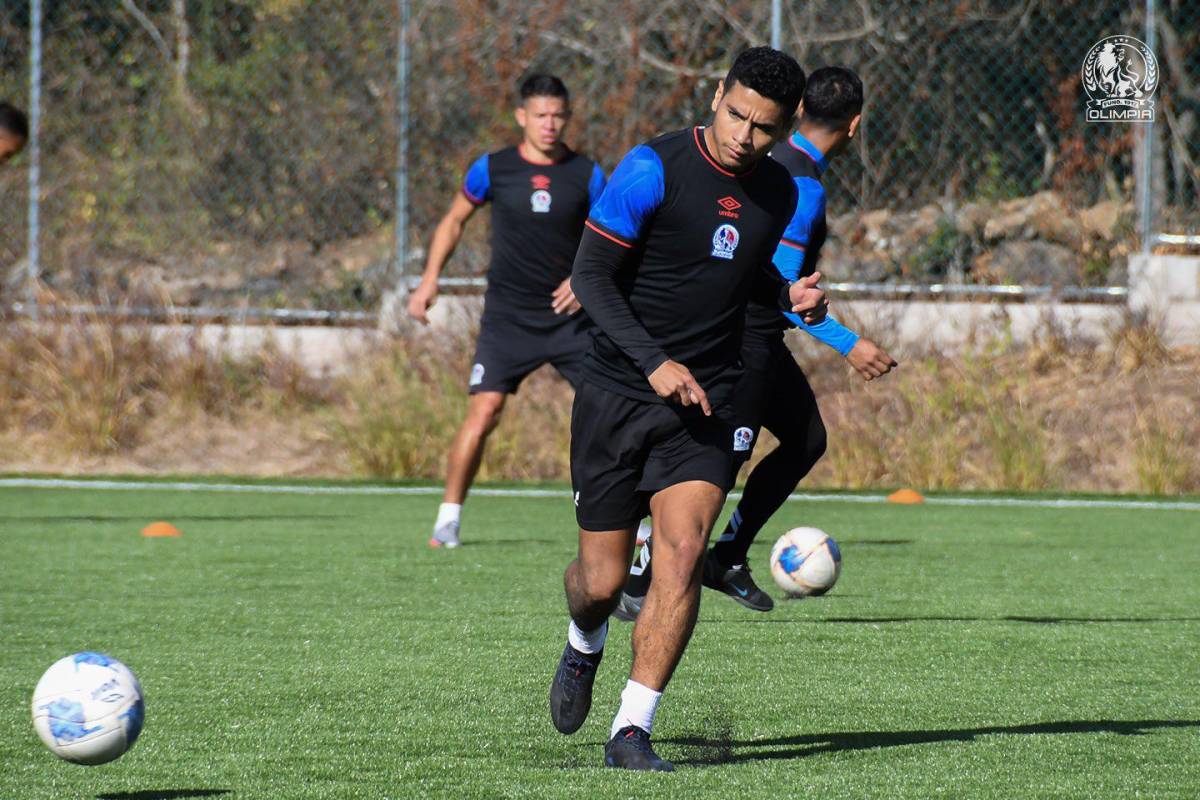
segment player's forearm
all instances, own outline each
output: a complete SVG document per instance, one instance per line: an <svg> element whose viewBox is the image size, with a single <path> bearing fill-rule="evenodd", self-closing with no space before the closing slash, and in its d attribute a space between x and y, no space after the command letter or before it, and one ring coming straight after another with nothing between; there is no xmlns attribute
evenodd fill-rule
<svg viewBox="0 0 1200 800"><path fill-rule="evenodd" d="M591 230L586 230L577 253L570 284L577 299L595 325L609 337L648 376L668 359L667 355L637 319L617 282L617 277L627 253L621 246L607 241Z"/></svg>
<svg viewBox="0 0 1200 800"><path fill-rule="evenodd" d="M841 355L846 356L857 343L860 337L858 333L848 328L828 314L821 322L810 325L805 323L800 316L789 312L784 315L803 330L817 340L831 347Z"/></svg>
<svg viewBox="0 0 1200 800"><path fill-rule="evenodd" d="M436 228L430 244L429 252L422 276L422 282L428 284L436 284L441 272L456 248L463 234L464 224L455 219L448 217L442 220Z"/></svg>

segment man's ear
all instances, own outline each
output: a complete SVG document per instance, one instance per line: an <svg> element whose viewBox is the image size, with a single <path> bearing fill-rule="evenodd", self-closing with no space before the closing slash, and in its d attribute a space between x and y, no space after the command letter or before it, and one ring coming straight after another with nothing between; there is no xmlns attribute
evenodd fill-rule
<svg viewBox="0 0 1200 800"><path fill-rule="evenodd" d="M856 135L861 123L862 116L860 112L859 114L855 115L850 122L847 133L847 139L853 139Z"/></svg>
<svg viewBox="0 0 1200 800"><path fill-rule="evenodd" d="M525 127L527 120L526 110L523 105L517 107L514 112L514 116L517 123L521 128Z"/></svg>
<svg viewBox="0 0 1200 800"><path fill-rule="evenodd" d="M724 79L720 79L714 94L711 106L711 109L714 113L717 109L724 94Z"/></svg>

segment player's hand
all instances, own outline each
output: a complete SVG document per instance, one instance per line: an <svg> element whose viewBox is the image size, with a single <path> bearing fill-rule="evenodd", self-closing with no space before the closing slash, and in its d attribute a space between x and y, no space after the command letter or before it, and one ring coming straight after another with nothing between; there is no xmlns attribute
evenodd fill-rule
<svg viewBox="0 0 1200 800"><path fill-rule="evenodd" d="M658 396L669 401L675 401L684 406L700 405L705 416L711 416L712 410L706 394L687 368L678 362L667 360L649 375L648 380Z"/></svg>
<svg viewBox="0 0 1200 800"><path fill-rule="evenodd" d="M846 356L847 360L866 381L870 381L888 373L899 364L889 354L873 341L861 336L858 341Z"/></svg>
<svg viewBox="0 0 1200 800"><path fill-rule="evenodd" d="M824 319L828 309L828 300L824 292L818 285L822 274L818 271L791 284L789 288L789 299L792 304L792 312L800 315L805 323L810 325L818 323Z"/></svg>
<svg viewBox="0 0 1200 800"><path fill-rule="evenodd" d="M574 295L570 282L570 277L567 277L556 289L552 294L552 309L555 314L564 314L573 315L581 309L581 305Z"/></svg>
<svg viewBox="0 0 1200 800"><path fill-rule="evenodd" d="M429 308L434 304L438 292L436 284L429 285L423 282L410 295L408 307L408 313L417 321L425 325L429 324L427 313Z"/></svg>

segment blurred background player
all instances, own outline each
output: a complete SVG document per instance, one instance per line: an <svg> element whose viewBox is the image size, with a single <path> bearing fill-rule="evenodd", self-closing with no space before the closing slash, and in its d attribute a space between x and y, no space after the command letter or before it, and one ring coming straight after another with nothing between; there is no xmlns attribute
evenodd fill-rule
<svg viewBox="0 0 1200 800"><path fill-rule="evenodd" d="M868 382L887 373L897 364L879 345L847 328L830 315L814 326L794 314L781 316L776 308L753 297L748 305L742 356L745 370L733 401L740 439L735 457L742 463L749 460L762 426L779 439L779 445L755 466L748 477L742 497L721 536L705 558L703 585L726 593L748 608L765 612L774 608L770 596L755 584L745 559L757 534L826 451L826 430L812 389L784 340L784 330L792 323L840 353ZM814 273L826 235L826 197L821 178L830 161L845 151L858 130L863 102L863 87L856 73L844 67L824 67L810 74L798 118L798 130L772 151L771 156L785 166L796 184L798 195L797 209L774 254L773 265L789 280ZM633 566L617 613L618 618L634 619L650 584L651 544L646 544Z"/></svg>
<svg viewBox="0 0 1200 800"><path fill-rule="evenodd" d="M0 102L0 164L5 163L22 150L28 140L28 120L23 111L6 102Z"/></svg>
<svg viewBox="0 0 1200 800"><path fill-rule="evenodd" d="M445 489L430 541L431 546L458 547L462 505L479 466L487 437L498 423L506 399L530 372L549 362L577 388L583 355L589 344L590 325L570 288L569 275L589 208L605 186L605 174L593 161L569 149L561 140L571 115L567 89L559 77L533 74L522 83L515 118L523 133L521 144L479 157L468 169L462 189L435 230L421 282L409 299L409 314L428 325L427 313L438 293L438 277L461 238L464 227L479 206L492 202L491 258L484 307L469 384L470 399L466 416L449 450Z"/></svg>
<svg viewBox="0 0 1200 800"><path fill-rule="evenodd" d="M671 132L635 148L624 158L589 217L571 277L575 291L597 329L572 411L571 470L579 534L578 553L564 575L570 621L564 649L549 692L552 722L562 734L577 731L589 714L593 684L608 630L607 619L619 601L640 520L651 510L655 527L657 569L632 637L633 663L605 749L606 766L669 772L673 767L653 752L650 736L657 706L692 633L699 601L701 564L711 529L733 479L735 442L731 395L740 373L739 357L747 299L759 286L782 309L824 315L824 296L816 286L818 274L788 285L770 265L770 259L795 209L796 189L785 168L765 155L788 134L804 89L804 72L792 58L770 48L758 46L740 54L712 100L712 125Z"/></svg>

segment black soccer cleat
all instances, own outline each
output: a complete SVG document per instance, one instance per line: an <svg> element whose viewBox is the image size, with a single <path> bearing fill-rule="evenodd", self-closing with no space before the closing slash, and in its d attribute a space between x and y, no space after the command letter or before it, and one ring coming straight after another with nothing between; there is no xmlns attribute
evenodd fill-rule
<svg viewBox="0 0 1200 800"><path fill-rule="evenodd" d="M630 725L620 729L605 746L605 766L644 771L674 772L674 767L671 763L660 758L652 749L649 733L639 727Z"/></svg>
<svg viewBox="0 0 1200 800"><path fill-rule="evenodd" d="M597 668L603 653L585 654L574 649L568 642L561 658L550 689L550 708L552 721L556 729L563 734L571 734L578 730L586 720L590 710L593 685Z"/></svg>
<svg viewBox="0 0 1200 800"><path fill-rule="evenodd" d="M756 611L767 612L773 610L774 604L770 596L756 585L752 577L748 566L727 567L718 560L711 549L705 557L702 581L704 586L725 593L744 606Z"/></svg>

